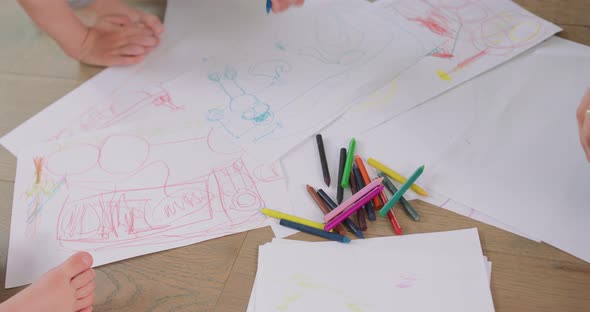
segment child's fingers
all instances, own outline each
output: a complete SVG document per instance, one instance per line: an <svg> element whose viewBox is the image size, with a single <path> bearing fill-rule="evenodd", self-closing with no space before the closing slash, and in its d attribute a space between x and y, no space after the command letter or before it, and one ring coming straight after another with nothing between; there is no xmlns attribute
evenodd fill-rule
<svg viewBox="0 0 590 312"><path fill-rule="evenodd" d="M115 55L128 56L133 56L144 55L146 51L144 47L140 45L134 44L130 45L128 45L123 47L119 49L114 53Z"/></svg>
<svg viewBox="0 0 590 312"><path fill-rule="evenodd" d="M578 123L579 128L581 129L585 119L586 111L590 109L590 88L588 88L576 112L576 115Z"/></svg>
<svg viewBox="0 0 590 312"><path fill-rule="evenodd" d="M153 15L146 14L141 17L140 21L146 25L158 36L163 32L164 28L159 18Z"/></svg>
<svg viewBox="0 0 590 312"><path fill-rule="evenodd" d="M580 132L579 132L581 144L585 152L588 161L590 162L590 119L585 119L583 122L582 127L580 127Z"/></svg>
<svg viewBox="0 0 590 312"><path fill-rule="evenodd" d="M158 45L159 41L157 37L151 36L132 36L127 39L130 44L139 45L146 47L153 47Z"/></svg>
<svg viewBox="0 0 590 312"><path fill-rule="evenodd" d="M111 56L105 60L105 63L109 66L126 66L138 64L142 62L144 58L144 55L132 56L125 56L120 55L116 56Z"/></svg>
<svg viewBox="0 0 590 312"><path fill-rule="evenodd" d="M295 1L294 5L299 7L303 5L304 4L304 0L295 0Z"/></svg>
<svg viewBox="0 0 590 312"><path fill-rule="evenodd" d="M118 26L127 26L133 23L132 22L132 21L128 16L124 15L108 15L110 16L106 16L101 20Z"/></svg>

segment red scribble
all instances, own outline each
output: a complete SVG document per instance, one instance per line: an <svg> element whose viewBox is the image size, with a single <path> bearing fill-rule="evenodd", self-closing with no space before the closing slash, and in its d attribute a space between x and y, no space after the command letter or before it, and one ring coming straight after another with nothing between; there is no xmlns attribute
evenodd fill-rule
<svg viewBox="0 0 590 312"><path fill-rule="evenodd" d="M159 108L163 107L172 112L182 110L185 108L174 104L172 98L166 89L160 87L155 91L143 91L136 93L140 95L138 100L132 101L121 101L106 103L102 105L93 106L80 116L80 127L85 130L103 129L118 123L143 110L153 107Z"/></svg>
<svg viewBox="0 0 590 312"><path fill-rule="evenodd" d="M35 166L36 184L39 184L41 180L42 169L43 167L44 162L44 158L42 157L35 157L33 161Z"/></svg>
<svg viewBox="0 0 590 312"><path fill-rule="evenodd" d="M446 52L435 52L431 53L431 57L432 56L445 59L450 59L454 57L455 56L451 54Z"/></svg>
<svg viewBox="0 0 590 312"><path fill-rule="evenodd" d="M454 71L461 69L471 64L480 58L486 55L487 54L487 50L483 50L472 56L463 61L464 62L459 63Z"/></svg>
<svg viewBox="0 0 590 312"><path fill-rule="evenodd" d="M415 17L408 20L414 21L419 23L423 26L427 28L432 32L438 35L446 37L453 37L453 33L449 30L448 21L446 17L439 13L432 10L426 18L420 17Z"/></svg>
<svg viewBox="0 0 590 312"><path fill-rule="evenodd" d="M108 191L76 200L68 198L65 202L58 218L57 239L64 247L88 250L101 250L134 246L147 246L198 237L230 234L235 228L259 226L265 219L257 212L265 205L257 189L255 182L240 158L223 167L214 169L209 173L193 180L174 184L168 184L168 177L162 186ZM216 205L221 207L221 213L215 209ZM210 190L211 181L215 188Z"/></svg>

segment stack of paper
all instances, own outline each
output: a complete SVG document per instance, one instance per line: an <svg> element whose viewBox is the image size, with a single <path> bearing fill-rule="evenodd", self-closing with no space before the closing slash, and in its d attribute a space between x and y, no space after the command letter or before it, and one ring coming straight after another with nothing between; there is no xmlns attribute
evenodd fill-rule
<svg viewBox="0 0 590 312"><path fill-rule="evenodd" d="M491 265L483 255L476 229L447 232L360 240L345 244L329 242L313 243L283 240L276 240L260 247L256 280L247 311L285 311L389 311L393 309L403 311L494 311L490 287Z"/></svg>

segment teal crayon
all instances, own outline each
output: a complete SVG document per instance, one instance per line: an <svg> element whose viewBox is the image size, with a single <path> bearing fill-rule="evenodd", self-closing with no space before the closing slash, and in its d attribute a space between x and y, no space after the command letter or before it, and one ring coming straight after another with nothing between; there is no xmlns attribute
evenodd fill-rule
<svg viewBox="0 0 590 312"><path fill-rule="evenodd" d="M400 199L403 195L414 183L420 176L424 170L424 164L417 169L399 189L379 212L380 217L385 217L388 211L393 208L393 207Z"/></svg>
<svg viewBox="0 0 590 312"><path fill-rule="evenodd" d="M281 219L279 223L281 225L293 229L298 230L305 233L317 236L331 240L340 242L345 243L350 243L350 239L347 237L336 233L332 233L305 225L287 220Z"/></svg>
<svg viewBox="0 0 590 312"><path fill-rule="evenodd" d="M342 177L341 187L346 188L349 186L350 175L354 158L354 154L356 145L356 141L353 137L350 142L348 147L346 160Z"/></svg>
<svg viewBox="0 0 590 312"><path fill-rule="evenodd" d="M400 199L400 202L403 208L407 215L413 219L415 221L419 221L420 217L416 210L412 207L410 203L402 196ZM383 178L383 183L388 190L393 194L397 193L399 191L398 190L388 177L387 175L382 172L379 172L378 176Z"/></svg>
<svg viewBox="0 0 590 312"><path fill-rule="evenodd" d="M266 11L268 15L271 12L272 8L272 0L267 0L266 3Z"/></svg>

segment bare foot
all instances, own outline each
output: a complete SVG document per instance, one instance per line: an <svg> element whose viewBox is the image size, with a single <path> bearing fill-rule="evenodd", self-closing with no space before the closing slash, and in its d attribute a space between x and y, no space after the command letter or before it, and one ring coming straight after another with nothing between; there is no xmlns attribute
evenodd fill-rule
<svg viewBox="0 0 590 312"><path fill-rule="evenodd" d="M124 15L129 17L134 22L139 23L144 25L154 32L156 36L159 36L164 30L163 24L157 16L130 7L120 0L98 0L88 7L88 10L91 10L96 15L96 19L106 16L119 15Z"/></svg>
<svg viewBox="0 0 590 312"><path fill-rule="evenodd" d="M94 300L95 279L95 272L91 269L93 260L91 255L85 252L78 252L66 260L65 262L44 274L40 279L0 305L0 312L16 312L20 311L43 312L88 312L92 311L92 304Z"/></svg>

